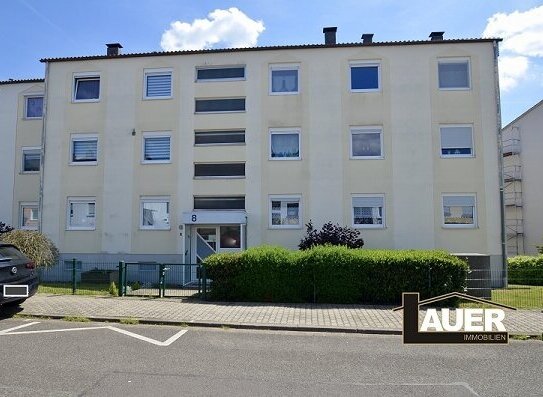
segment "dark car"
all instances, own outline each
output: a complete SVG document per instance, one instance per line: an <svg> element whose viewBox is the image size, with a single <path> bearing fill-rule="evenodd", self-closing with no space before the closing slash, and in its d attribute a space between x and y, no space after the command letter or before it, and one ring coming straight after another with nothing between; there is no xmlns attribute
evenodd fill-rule
<svg viewBox="0 0 543 397"><path fill-rule="evenodd" d="M17 304L21 303L29 297L36 293L38 286L38 277L35 264L17 249L14 245L8 244L0 243L0 306L10 304Z"/></svg>

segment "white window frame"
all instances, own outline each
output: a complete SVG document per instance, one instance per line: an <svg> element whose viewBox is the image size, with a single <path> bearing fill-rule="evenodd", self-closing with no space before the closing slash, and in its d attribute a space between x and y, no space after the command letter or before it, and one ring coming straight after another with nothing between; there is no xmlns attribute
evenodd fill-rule
<svg viewBox="0 0 543 397"><path fill-rule="evenodd" d="M301 89L300 68L300 64L296 63L294 64L270 64L269 69L269 95L273 96L282 95L297 95L300 93ZM297 91L281 92L273 92L272 89L273 80L272 77L272 71L280 71L282 70L296 70L297 74L297 80L298 82Z"/></svg>
<svg viewBox="0 0 543 397"><path fill-rule="evenodd" d="M172 163L172 136L171 132L167 131L156 131L151 132L143 132L142 136L141 145L141 164L167 164ZM145 139L150 138L164 138L167 137L170 139L169 156L169 160L145 160Z"/></svg>
<svg viewBox="0 0 543 397"><path fill-rule="evenodd" d="M350 199L351 215L351 223L353 228L360 229L386 229L386 199L385 194L381 193L365 193L363 194L352 194ZM355 224L354 219L355 218L353 200L355 198L365 198L363 197L374 198L378 197L383 199L382 216L382 224Z"/></svg>
<svg viewBox="0 0 543 397"><path fill-rule="evenodd" d="M443 193L441 196L441 208L442 228L453 229L474 229L478 228L478 213L477 208L478 204L477 199L477 195L474 193ZM473 218L473 224L445 224L444 199L446 197L474 197Z"/></svg>
<svg viewBox="0 0 543 397"><path fill-rule="evenodd" d="M24 208L31 207L36 207L37 218L35 220L39 223L39 206L38 202L20 202L19 205L19 228L22 230L38 230L38 226L34 227L23 226L24 210Z"/></svg>
<svg viewBox="0 0 543 397"><path fill-rule="evenodd" d="M269 160L278 161L297 161L302 159L301 142L301 128L270 128L269 131L269 151L268 149ZM298 134L298 144L299 152L297 157L272 157L272 149L271 151L272 143L272 135L284 135L287 134Z"/></svg>
<svg viewBox="0 0 543 397"><path fill-rule="evenodd" d="M94 166L98 164L98 160L100 153L98 137L98 134L71 134L70 141L69 165L80 166ZM97 148L96 161L73 162L73 145L74 141L90 141L95 139Z"/></svg>
<svg viewBox="0 0 543 397"><path fill-rule="evenodd" d="M98 102L101 100L102 92L102 81L101 76L99 72L82 72L80 73L74 73L72 78L73 82L72 87L72 103L87 103ZM99 80L99 93L98 98L92 99L76 99L77 80L86 78L95 78Z"/></svg>
<svg viewBox="0 0 543 397"><path fill-rule="evenodd" d="M269 195L268 200L268 211L269 229L302 229L303 223L303 215L302 194L297 194L295 195ZM299 221L298 225L272 225L272 201L298 202L298 211Z"/></svg>
<svg viewBox="0 0 543 397"><path fill-rule="evenodd" d="M160 231L171 230L171 201L170 196L140 196L139 217L139 229L142 230ZM167 203L168 209L168 213L169 227L163 227L143 226L143 209L145 203Z"/></svg>
<svg viewBox="0 0 543 397"><path fill-rule="evenodd" d="M471 61L469 57L441 57L437 59L437 86L440 91L467 91L471 90L472 86L471 65ZM468 79L468 87L448 87L442 88L439 84L439 65L443 63L444 64L459 63L467 63Z"/></svg>
<svg viewBox="0 0 543 397"><path fill-rule="evenodd" d="M378 60L354 60L349 62L348 74L349 88L350 92L356 93L359 92L380 92L382 87L381 68L381 62ZM354 67L377 67L378 79L378 88L366 89L353 89L352 86L351 69Z"/></svg>
<svg viewBox="0 0 543 397"><path fill-rule="evenodd" d="M215 65L211 66L195 66L195 74L194 81L198 83L223 82L232 81L243 81L247 80L247 70L246 65ZM227 68L244 68L244 78L239 77L231 78L209 79L198 79L198 70L220 69L224 69Z"/></svg>
<svg viewBox="0 0 543 397"><path fill-rule="evenodd" d="M349 147L349 153L350 159L359 160L357 159L377 160L384 159L383 136L383 126L350 126ZM379 134L380 138L380 156L355 156L353 153L353 135L362 134Z"/></svg>
<svg viewBox="0 0 543 397"><path fill-rule="evenodd" d="M439 149L441 158L475 158L474 137L474 128L473 124L439 124L439 133L440 147ZM446 154L448 155L442 153L443 148L442 141L442 136L441 129L444 128L449 128L449 127L453 128L458 127L467 127L471 128L471 154Z"/></svg>
<svg viewBox="0 0 543 397"><path fill-rule="evenodd" d="M21 150L21 174L39 174L41 169L41 147L22 147ZM40 170L36 171L25 171L25 152L37 152L35 151L39 152L40 156Z"/></svg>
<svg viewBox="0 0 543 397"><path fill-rule="evenodd" d="M44 94L42 93L38 93L34 94L29 94L24 96L24 113L23 118L27 120L33 120L42 119L43 117L43 108ZM28 116L28 99L30 99L31 98L42 98L42 116L36 117L32 117Z"/></svg>
<svg viewBox="0 0 543 397"><path fill-rule="evenodd" d="M74 230L91 231L96 230L97 217L96 216L96 197L67 197L66 216L66 230ZM94 226L72 226L70 223L70 208L72 203L94 204L94 210L95 208L94 217L95 221L94 222Z"/></svg>
<svg viewBox="0 0 543 397"><path fill-rule="evenodd" d="M142 94L143 100L164 100L173 98L173 68L158 68L156 69L144 69L143 84L143 92ZM147 82L148 76L153 75L170 75L170 96L147 96Z"/></svg>

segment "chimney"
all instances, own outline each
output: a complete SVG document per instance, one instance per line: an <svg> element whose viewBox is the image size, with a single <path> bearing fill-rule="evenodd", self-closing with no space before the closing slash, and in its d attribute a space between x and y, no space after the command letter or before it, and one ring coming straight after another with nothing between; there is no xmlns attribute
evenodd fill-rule
<svg viewBox="0 0 543 397"><path fill-rule="evenodd" d="M441 41L443 40L443 36L445 32L441 31L442 32L431 32L429 36L431 41Z"/></svg>
<svg viewBox="0 0 543 397"><path fill-rule="evenodd" d="M361 38L363 42L363 44L368 44L373 42L373 38L374 34L366 33L362 35Z"/></svg>
<svg viewBox="0 0 543 397"><path fill-rule="evenodd" d="M110 44L106 44L107 48L107 56L116 56L120 54L120 49L124 47L119 43L108 43Z"/></svg>
<svg viewBox="0 0 543 397"><path fill-rule="evenodd" d="M325 41L325 45L335 45L336 43L336 37L337 27L324 27L323 30Z"/></svg>

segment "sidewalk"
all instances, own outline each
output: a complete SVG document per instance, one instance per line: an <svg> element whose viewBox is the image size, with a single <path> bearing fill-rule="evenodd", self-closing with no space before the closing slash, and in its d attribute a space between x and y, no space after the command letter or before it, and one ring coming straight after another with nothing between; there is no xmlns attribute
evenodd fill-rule
<svg viewBox="0 0 543 397"><path fill-rule="evenodd" d="M389 306L310 304L277 304L255 303L203 302L174 299L139 298L129 297L101 297L70 295L37 294L21 305L24 310L19 314L52 317L79 316L97 320L118 320L122 318L135 318L141 322L160 323L185 323L189 325L208 326L226 326L234 328L257 328L290 330L401 334L402 324L402 311L393 312ZM543 330L543 313L539 310L506 311L505 327L511 334L541 334Z"/></svg>

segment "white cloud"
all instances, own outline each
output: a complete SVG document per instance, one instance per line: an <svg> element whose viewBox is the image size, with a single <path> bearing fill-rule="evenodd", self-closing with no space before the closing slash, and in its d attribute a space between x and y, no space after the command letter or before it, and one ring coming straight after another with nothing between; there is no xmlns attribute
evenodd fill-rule
<svg viewBox="0 0 543 397"><path fill-rule="evenodd" d="M258 37L265 29L263 22L251 19L245 14L237 8L233 7L226 10L217 9L209 13L206 19L196 19L191 23L175 21L170 24L170 28L163 33L161 41L161 48L166 51L207 49L215 46L230 47L250 47L256 45Z"/></svg>
<svg viewBox="0 0 543 397"><path fill-rule="evenodd" d="M508 91L516 87L518 83L526 74L528 70L529 62L527 57L521 56L502 56L499 60L500 86L503 91Z"/></svg>
<svg viewBox="0 0 543 397"><path fill-rule="evenodd" d="M509 14L502 13L498 13L489 18L487 25L483 33L483 37L502 37L503 41L500 47L504 55L500 57L500 82L501 88L505 91L512 89L519 83L519 81L527 76L530 64L529 57L543 57L543 6L539 6L524 12L516 11Z"/></svg>

